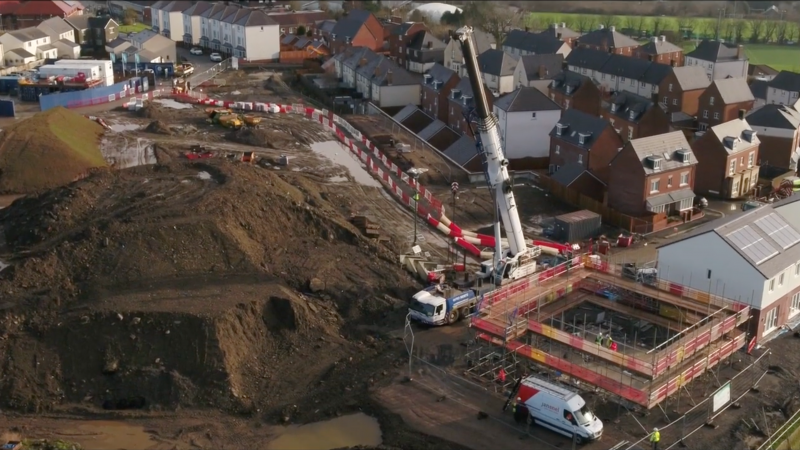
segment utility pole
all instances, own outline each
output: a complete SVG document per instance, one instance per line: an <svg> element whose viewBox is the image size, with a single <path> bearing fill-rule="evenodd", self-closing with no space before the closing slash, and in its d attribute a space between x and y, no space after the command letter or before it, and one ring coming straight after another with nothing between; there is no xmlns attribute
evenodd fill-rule
<svg viewBox="0 0 800 450"><path fill-rule="evenodd" d="M451 222L455 224L456 206L457 195L459 191L459 186L457 182L451 183L452 201L452 205ZM453 259L454 265L458 260L458 256L456 248L454 243L453 254ZM450 255L448 255L448 262L450 259Z"/></svg>

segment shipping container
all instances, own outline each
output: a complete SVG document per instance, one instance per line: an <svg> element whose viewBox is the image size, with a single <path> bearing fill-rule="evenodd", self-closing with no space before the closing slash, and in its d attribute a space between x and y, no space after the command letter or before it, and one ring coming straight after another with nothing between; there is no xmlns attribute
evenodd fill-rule
<svg viewBox="0 0 800 450"><path fill-rule="evenodd" d="M19 77L15 76L2 76L0 79L0 94L4 95L8 95L12 91L18 89L19 85Z"/></svg>
<svg viewBox="0 0 800 450"><path fill-rule="evenodd" d="M59 65L41 66L39 69L39 74L40 78L47 78L53 76L60 76L75 77L80 73L84 73L87 80L97 80L101 79L99 66L85 65Z"/></svg>
<svg viewBox="0 0 800 450"><path fill-rule="evenodd" d="M72 65L83 66L99 66L100 77L104 80L104 86L110 86L114 84L114 74L113 65L110 60L85 60L63 59L55 63L56 66Z"/></svg>
<svg viewBox="0 0 800 450"><path fill-rule="evenodd" d="M601 231L602 219L599 214L586 210L582 210L561 215L554 218L555 222L555 236L560 240L571 243L576 243L588 238L594 237Z"/></svg>

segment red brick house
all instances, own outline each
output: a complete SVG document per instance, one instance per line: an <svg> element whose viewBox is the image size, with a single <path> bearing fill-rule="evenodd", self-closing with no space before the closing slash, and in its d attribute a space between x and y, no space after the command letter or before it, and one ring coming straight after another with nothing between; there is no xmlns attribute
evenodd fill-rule
<svg viewBox="0 0 800 450"><path fill-rule="evenodd" d="M639 43L632 39L616 31L614 26L606 28L601 24L598 29L585 34L576 39L577 47L592 49L610 53L628 56L632 56L637 48L639 47Z"/></svg>
<svg viewBox="0 0 800 450"><path fill-rule="evenodd" d="M296 34L301 25L306 31L305 35L311 32L312 36L317 24L330 19L329 13L322 11L294 11L290 12L269 13L268 16L280 26L280 35L289 34Z"/></svg>
<svg viewBox="0 0 800 450"><path fill-rule="evenodd" d="M30 27L35 27L45 20L52 17L58 17L65 18L83 14L85 8L78 2L67 2L56 0L37 0L33 1L3 1L0 5L0 12L3 24L5 30L15 30Z"/></svg>
<svg viewBox="0 0 800 450"><path fill-rule="evenodd" d="M427 27L424 23L416 22L407 22L393 26L388 36L389 52L389 56L402 67L406 67L405 55L408 45L416 34L421 31L428 31Z"/></svg>
<svg viewBox="0 0 800 450"><path fill-rule="evenodd" d="M610 124L603 119L575 109L571 109L564 111L563 115L550 134L550 151L549 172L553 174L558 173L561 168L571 164L578 164L582 171L587 170L605 186L609 179L609 165L623 145L623 141ZM592 195L591 189L582 193ZM599 199L602 201L602 191Z"/></svg>
<svg viewBox="0 0 800 450"><path fill-rule="evenodd" d="M564 110L575 109L596 117L600 114L601 100L601 93L596 84L588 77L572 71L565 70L560 74L556 75L548 87L548 91L550 98L554 101Z"/></svg>
<svg viewBox="0 0 800 450"><path fill-rule="evenodd" d="M632 140L661 134L669 132L670 120L664 110L649 99L633 94L625 92L620 92L613 96L609 102L609 106L601 109L600 115L613 126L626 142Z"/></svg>
<svg viewBox="0 0 800 450"><path fill-rule="evenodd" d="M698 193L707 194L726 199L735 199L743 197L751 193L758 180L759 174L759 152L760 140L746 120L742 111L741 117L728 122L711 127L698 139L691 145L698 160L697 177L695 188Z"/></svg>
<svg viewBox="0 0 800 450"><path fill-rule="evenodd" d="M445 123L449 123L449 99L451 91L460 82L460 77L453 71L437 63L423 76L422 97L421 103L423 111Z"/></svg>
<svg viewBox="0 0 800 450"><path fill-rule="evenodd" d="M634 53L639 58L660 64L672 65L676 67L684 66L684 56L682 48L672 43L666 41L666 36L653 36L649 42L638 47Z"/></svg>
<svg viewBox="0 0 800 450"><path fill-rule="evenodd" d="M700 97L705 91L711 83L706 75L705 69L699 66L685 66L681 67L674 67L659 85L658 89L659 101L666 109L669 113L678 112L682 112L691 116L696 116L698 113Z"/></svg>
<svg viewBox="0 0 800 450"><path fill-rule="evenodd" d="M666 227L668 223L667 217L677 217L683 220L690 220L693 206L694 194L695 173L698 162L683 133L678 131L665 134L630 140L611 162L608 189L608 206L617 211L635 217L649 217L653 219L653 229L648 231L657 231Z"/></svg>
<svg viewBox="0 0 800 450"><path fill-rule="evenodd" d="M716 79L699 98L698 119L700 131L738 118L740 110L750 111L753 107L755 100L745 78L728 78L726 79Z"/></svg>
<svg viewBox="0 0 800 450"><path fill-rule="evenodd" d="M563 23L555 23L550 25L547 29L543 30L540 34L554 37L566 43L571 47L575 46L575 42L582 34L569 28Z"/></svg>
<svg viewBox="0 0 800 450"><path fill-rule="evenodd" d="M747 121L751 128L758 133L758 138L761 143L759 149L759 165L775 167L796 171L798 159L800 155L800 112L797 108L800 104L794 106L790 105L768 104L752 112L746 116Z"/></svg>
<svg viewBox="0 0 800 450"><path fill-rule="evenodd" d="M364 47L376 52L383 52L384 34L383 26L373 14L368 11L363 10L353 9L335 23L330 33L330 47L333 54L340 53L345 47Z"/></svg>
<svg viewBox="0 0 800 450"><path fill-rule="evenodd" d="M465 135L473 137L473 135L465 115L470 109L474 109L474 97L470 82L468 77L463 77L455 87L451 91L448 100L449 105L448 116L448 125L459 134ZM493 107L493 96L487 95L490 111ZM488 89L484 82L484 88L488 93Z"/></svg>

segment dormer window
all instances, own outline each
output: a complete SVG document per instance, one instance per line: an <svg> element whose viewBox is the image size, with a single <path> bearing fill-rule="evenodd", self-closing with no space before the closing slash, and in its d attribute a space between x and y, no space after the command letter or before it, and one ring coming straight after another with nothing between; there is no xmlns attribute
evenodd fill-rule
<svg viewBox="0 0 800 450"><path fill-rule="evenodd" d="M559 136L565 134L567 127L566 125L559 123L557 123L556 126L556 134Z"/></svg>
<svg viewBox="0 0 800 450"><path fill-rule="evenodd" d="M733 150L735 146L736 139L734 137L728 136L724 138L723 139L723 145L727 148Z"/></svg>
<svg viewBox="0 0 800 450"><path fill-rule="evenodd" d="M332 40L336 40L337 34L333 33L331 35Z"/></svg>
<svg viewBox="0 0 800 450"><path fill-rule="evenodd" d="M579 144L583 145L586 143L586 139L588 136L587 134L583 133L578 133L578 138Z"/></svg>
<svg viewBox="0 0 800 450"><path fill-rule="evenodd" d="M689 163L690 161L691 150L681 149L676 152L676 159L681 162L684 163Z"/></svg>
<svg viewBox="0 0 800 450"><path fill-rule="evenodd" d="M753 143L755 139L757 133L753 130L744 130L742 133L743 139L749 143Z"/></svg>
<svg viewBox="0 0 800 450"><path fill-rule="evenodd" d="M633 120L635 119L636 115L635 111L630 111L629 116L630 119Z"/></svg>
<svg viewBox="0 0 800 450"><path fill-rule="evenodd" d="M662 167L662 162L663 158L659 156L649 156L646 158L650 166L653 170L660 170Z"/></svg>
<svg viewBox="0 0 800 450"><path fill-rule="evenodd" d="M616 112L618 108L618 105L614 103L611 106L611 110L612 112Z"/></svg>
<svg viewBox="0 0 800 450"><path fill-rule="evenodd" d="M566 88L565 89L567 94L571 94L573 90L573 87L571 86L566 86Z"/></svg>

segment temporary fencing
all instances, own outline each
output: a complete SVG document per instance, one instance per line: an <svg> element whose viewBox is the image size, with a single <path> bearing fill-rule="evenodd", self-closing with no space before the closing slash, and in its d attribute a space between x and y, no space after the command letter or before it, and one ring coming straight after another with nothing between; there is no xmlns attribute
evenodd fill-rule
<svg viewBox="0 0 800 450"><path fill-rule="evenodd" d="M771 435L767 439L757 450L792 450L792 441L794 436L798 431L798 424L800 424L800 411L796 411L788 421Z"/></svg>
<svg viewBox="0 0 800 450"><path fill-rule="evenodd" d="M36 85L21 85L21 96L25 95L27 90L32 90L31 94L26 97L40 102L40 109L44 111L59 106L67 108L77 108L107 103L149 92L155 86L151 86L147 77L134 78L109 86L69 92L54 93L38 92L41 88Z"/></svg>

